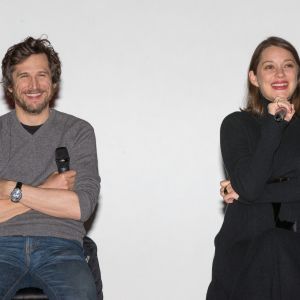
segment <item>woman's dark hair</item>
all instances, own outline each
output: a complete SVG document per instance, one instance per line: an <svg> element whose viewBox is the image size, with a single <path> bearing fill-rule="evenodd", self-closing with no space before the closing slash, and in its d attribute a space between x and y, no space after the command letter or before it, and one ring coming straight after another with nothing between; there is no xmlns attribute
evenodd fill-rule
<svg viewBox="0 0 300 300"><path fill-rule="evenodd" d="M262 52L267 48L273 46L282 48L290 52L294 58L298 68L298 73L297 78L298 80L296 88L290 100L294 105L296 113L300 115L300 80L299 82L300 74L300 62L298 53L294 46L287 41L281 38L272 36L263 41L258 45L253 54L250 63L249 67L248 72L253 71L256 76L258 65L261 59ZM248 75L247 84L247 102L245 110L253 113L258 115L262 115L263 111L263 105L261 101L261 94L258 87L254 86L250 81L250 80Z"/></svg>
<svg viewBox="0 0 300 300"><path fill-rule="evenodd" d="M21 63L33 54L45 54L48 59L49 67L51 71L52 82L56 85L56 91L60 82L61 70L61 64L57 51L56 53L48 39L43 38L35 39L32 37L27 37L24 41L14 45L8 49L2 61L2 83L4 88L5 94L9 97L11 97L10 93L8 89L12 87L13 83L12 74L16 65Z"/></svg>

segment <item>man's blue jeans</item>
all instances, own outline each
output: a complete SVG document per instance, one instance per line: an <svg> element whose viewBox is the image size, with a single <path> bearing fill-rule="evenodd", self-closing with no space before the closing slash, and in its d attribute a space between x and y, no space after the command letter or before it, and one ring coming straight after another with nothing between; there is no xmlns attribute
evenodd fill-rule
<svg viewBox="0 0 300 300"><path fill-rule="evenodd" d="M43 289L50 299L75 300L87 300L89 299L96 300L96 289L93 277L84 256L82 247L79 242L65 239L50 237L28 237L15 236L11 237L0 237L0 299L5 300L10 300L18 289L26 287L37 287Z"/></svg>

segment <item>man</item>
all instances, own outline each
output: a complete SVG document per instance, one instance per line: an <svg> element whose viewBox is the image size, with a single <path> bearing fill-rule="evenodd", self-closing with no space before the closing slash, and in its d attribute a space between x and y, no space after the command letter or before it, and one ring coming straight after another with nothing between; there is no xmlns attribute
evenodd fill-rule
<svg viewBox="0 0 300 300"><path fill-rule="evenodd" d="M50 299L96 299L96 289L92 275L83 255L82 241L85 234L84 223L94 211L98 199L100 187L95 136L92 126L85 121L51 108L50 104L59 88L61 69L59 57L47 39L36 39L29 37L23 41L9 48L2 62L3 87L7 98L13 101L15 109L0 117L0 299L10 299L18 289L28 286L42 288ZM60 147L66 147L70 156L70 170L58 174L55 158L55 150Z"/></svg>

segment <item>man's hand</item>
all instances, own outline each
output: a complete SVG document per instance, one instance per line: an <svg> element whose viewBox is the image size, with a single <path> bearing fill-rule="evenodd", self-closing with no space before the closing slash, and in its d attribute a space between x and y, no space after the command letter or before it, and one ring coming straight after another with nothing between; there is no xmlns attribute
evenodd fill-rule
<svg viewBox="0 0 300 300"><path fill-rule="evenodd" d="M76 176L76 171L72 170L71 170L61 173L55 172L48 177L39 187L42 188L62 189L67 190L73 190L75 182Z"/></svg>
<svg viewBox="0 0 300 300"><path fill-rule="evenodd" d="M5 199L7 200L1 200L0 203L0 223L4 222L18 215L25 213L30 210L32 210L28 207L27 207L20 203L14 203L9 199Z"/></svg>
<svg viewBox="0 0 300 300"><path fill-rule="evenodd" d="M2 180L0 180L0 223L4 222L16 216L27 212L32 209L20 203L13 203L10 199L10 194L16 184L14 181Z"/></svg>
<svg viewBox="0 0 300 300"><path fill-rule="evenodd" d="M25 205L21 202L17 203L13 203L10 199L10 194L16 184L14 181L0 180L0 223L4 222L16 216L27 212L31 210L31 208ZM39 187L40 188L50 189L73 190L75 182L76 176L76 172L73 170L62 173L55 172L48 177Z"/></svg>
<svg viewBox="0 0 300 300"><path fill-rule="evenodd" d="M222 180L220 183L221 188L220 189L220 194L224 201L224 202L229 203L233 203L234 200L238 200L239 196L234 190L231 185L230 181L228 180Z"/></svg>
<svg viewBox="0 0 300 300"><path fill-rule="evenodd" d="M10 194L13 189L14 188L16 183L12 181L4 180L1 179L0 182L0 200L5 200L10 199Z"/></svg>
<svg viewBox="0 0 300 300"><path fill-rule="evenodd" d="M42 183L37 187L33 187L25 184L22 188L23 197L20 202L28 207L41 213L55 217L72 219L75 220L79 220L81 216L81 213L78 195L73 190L75 183L77 173L73 170L69 170L62 173L54 172Z"/></svg>

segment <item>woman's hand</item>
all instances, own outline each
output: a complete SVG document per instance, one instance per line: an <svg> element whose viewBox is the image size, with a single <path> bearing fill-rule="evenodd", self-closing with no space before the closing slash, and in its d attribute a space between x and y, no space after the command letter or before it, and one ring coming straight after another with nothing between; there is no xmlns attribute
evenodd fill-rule
<svg viewBox="0 0 300 300"><path fill-rule="evenodd" d="M220 189L220 194L224 201L224 202L229 203L233 203L234 200L238 200L239 196L234 190L231 185L230 181L228 180L222 180L220 183L221 188Z"/></svg>
<svg viewBox="0 0 300 300"><path fill-rule="evenodd" d="M271 115L275 115L280 109L284 109L286 110L286 114L284 118L285 121L289 122L292 118L295 112L294 105L292 104L286 99L280 97L276 97L274 101L269 103L268 106L268 111Z"/></svg>

